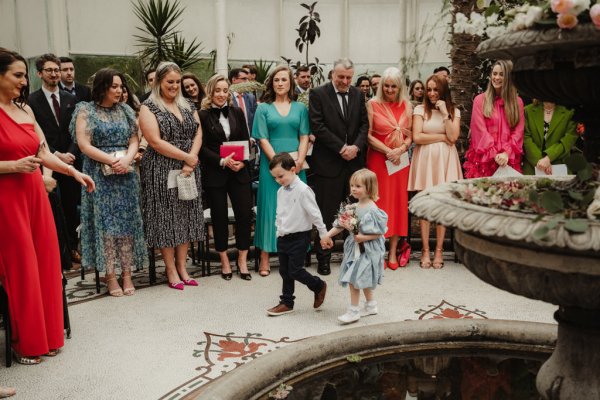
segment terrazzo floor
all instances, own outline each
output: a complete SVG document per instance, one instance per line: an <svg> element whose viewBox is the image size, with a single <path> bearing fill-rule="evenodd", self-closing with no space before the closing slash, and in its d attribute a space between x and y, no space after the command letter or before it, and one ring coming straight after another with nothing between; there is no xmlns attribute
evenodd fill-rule
<svg viewBox="0 0 600 400"><path fill-rule="evenodd" d="M67 288L72 335L58 357L45 359L39 366L25 366L14 363L11 368L0 367L0 384L17 387L16 399L180 399L192 390L209 383L238 366L266 353L304 338L357 326L396 321L442 318L489 318L552 323L555 306L503 292L479 280L462 265L452 262L452 253L447 253L445 269L419 269L417 258L412 259L408 267L394 271L386 270L384 283L374 292L379 304L379 314L364 318L352 325L338 325L336 317L344 312L349 300L347 291L336 284L338 265L332 264L332 274L324 278L329 286L324 305L317 311L312 309L313 294L300 284L296 286L296 304L294 313L277 317L267 317L265 310L277 304L281 283L276 267L266 279L253 272L253 281L247 282L235 275L231 281L225 281L217 274L199 279L200 287L186 287L184 291L169 290L159 267L159 284L147 286L147 271L136 273L137 290L135 296L116 298L105 295L104 285L100 295L95 294L93 273L88 273L84 282L77 276L71 277ZM200 275L199 269L189 266L196 276ZM2 333L0 344L4 349L4 337ZM316 273L314 266L308 270Z"/></svg>

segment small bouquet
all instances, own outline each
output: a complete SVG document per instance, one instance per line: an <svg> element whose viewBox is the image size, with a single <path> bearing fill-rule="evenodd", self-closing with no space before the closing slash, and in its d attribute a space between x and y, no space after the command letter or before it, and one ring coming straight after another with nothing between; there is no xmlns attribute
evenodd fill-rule
<svg viewBox="0 0 600 400"><path fill-rule="evenodd" d="M354 234L359 234L359 229L358 231L360 220L356 212L357 204L346 201L341 203L336 218L340 227L347 229Z"/></svg>

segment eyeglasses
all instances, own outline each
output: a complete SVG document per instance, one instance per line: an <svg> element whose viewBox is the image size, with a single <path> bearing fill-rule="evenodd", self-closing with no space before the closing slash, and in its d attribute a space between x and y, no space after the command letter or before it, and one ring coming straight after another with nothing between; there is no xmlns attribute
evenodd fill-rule
<svg viewBox="0 0 600 400"><path fill-rule="evenodd" d="M49 74L55 73L56 74L60 73L60 69L56 68L57 69L50 68L46 68L44 69L43 70L43 71Z"/></svg>

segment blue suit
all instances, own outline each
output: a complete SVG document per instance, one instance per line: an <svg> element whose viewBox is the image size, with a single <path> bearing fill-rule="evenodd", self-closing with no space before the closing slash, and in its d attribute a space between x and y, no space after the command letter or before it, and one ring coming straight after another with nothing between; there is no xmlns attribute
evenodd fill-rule
<svg viewBox="0 0 600 400"><path fill-rule="evenodd" d="M256 99L254 95L250 93L243 93L242 96L244 100L244 104L245 108L249 131L252 131L253 124L255 112L257 107L257 103ZM237 95L233 95L233 100L234 106L239 107Z"/></svg>

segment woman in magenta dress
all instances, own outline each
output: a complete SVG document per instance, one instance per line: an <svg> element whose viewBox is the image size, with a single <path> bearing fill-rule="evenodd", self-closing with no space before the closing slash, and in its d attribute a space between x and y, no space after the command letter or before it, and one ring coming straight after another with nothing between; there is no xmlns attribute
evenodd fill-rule
<svg viewBox="0 0 600 400"><path fill-rule="evenodd" d="M520 172L523 152L524 122L524 107L511 78L512 62L505 60L499 60L494 63L488 86L485 92L475 97L473 105L470 127L470 146L465 155L466 160L464 166L466 178L488 177L493 175L498 168L507 165Z"/></svg>
<svg viewBox="0 0 600 400"><path fill-rule="evenodd" d="M57 235L52 213L39 165L73 177L92 192L95 183L87 176L61 161L48 151L43 133L35 121L34 114L25 103L28 93L27 64L21 55L0 47L0 227L0 282L8 295L12 334L12 346L17 362L30 365L41 363L40 355L55 356L64 343L61 268Z"/></svg>
<svg viewBox="0 0 600 400"><path fill-rule="evenodd" d="M425 85L426 91L423 103L415 107L413 115L413 139L416 145L413 155L408 187L408 191L421 191L443 183L462 179L462 173L458 153L454 144L459 137L460 129L460 111L453 103L446 79L434 74L428 78ZM436 247L433 262L431 262L429 248L430 222L423 219L420 222L422 245L422 252L420 264L421 268L431 268L439 269L444 266L443 257L443 244L446 228L442 225L436 225Z"/></svg>
<svg viewBox="0 0 600 400"><path fill-rule="evenodd" d="M369 119L368 147L366 162L367 168L377 174L379 183L379 198L376 203L378 207L386 212L388 216L388 227L385 237L390 239L389 246L388 262L387 266L391 269L396 269L398 265L397 252L399 237L406 237L408 233L408 196L407 187L409 172L408 166L390 175L386 166L386 160L395 165L400 165L401 155L407 151L412 141L410 133L412 117L412 106L406 95L406 89L404 85L404 79L397 68L391 67L383 72L380 85L374 98L367 103L367 107Z"/></svg>

